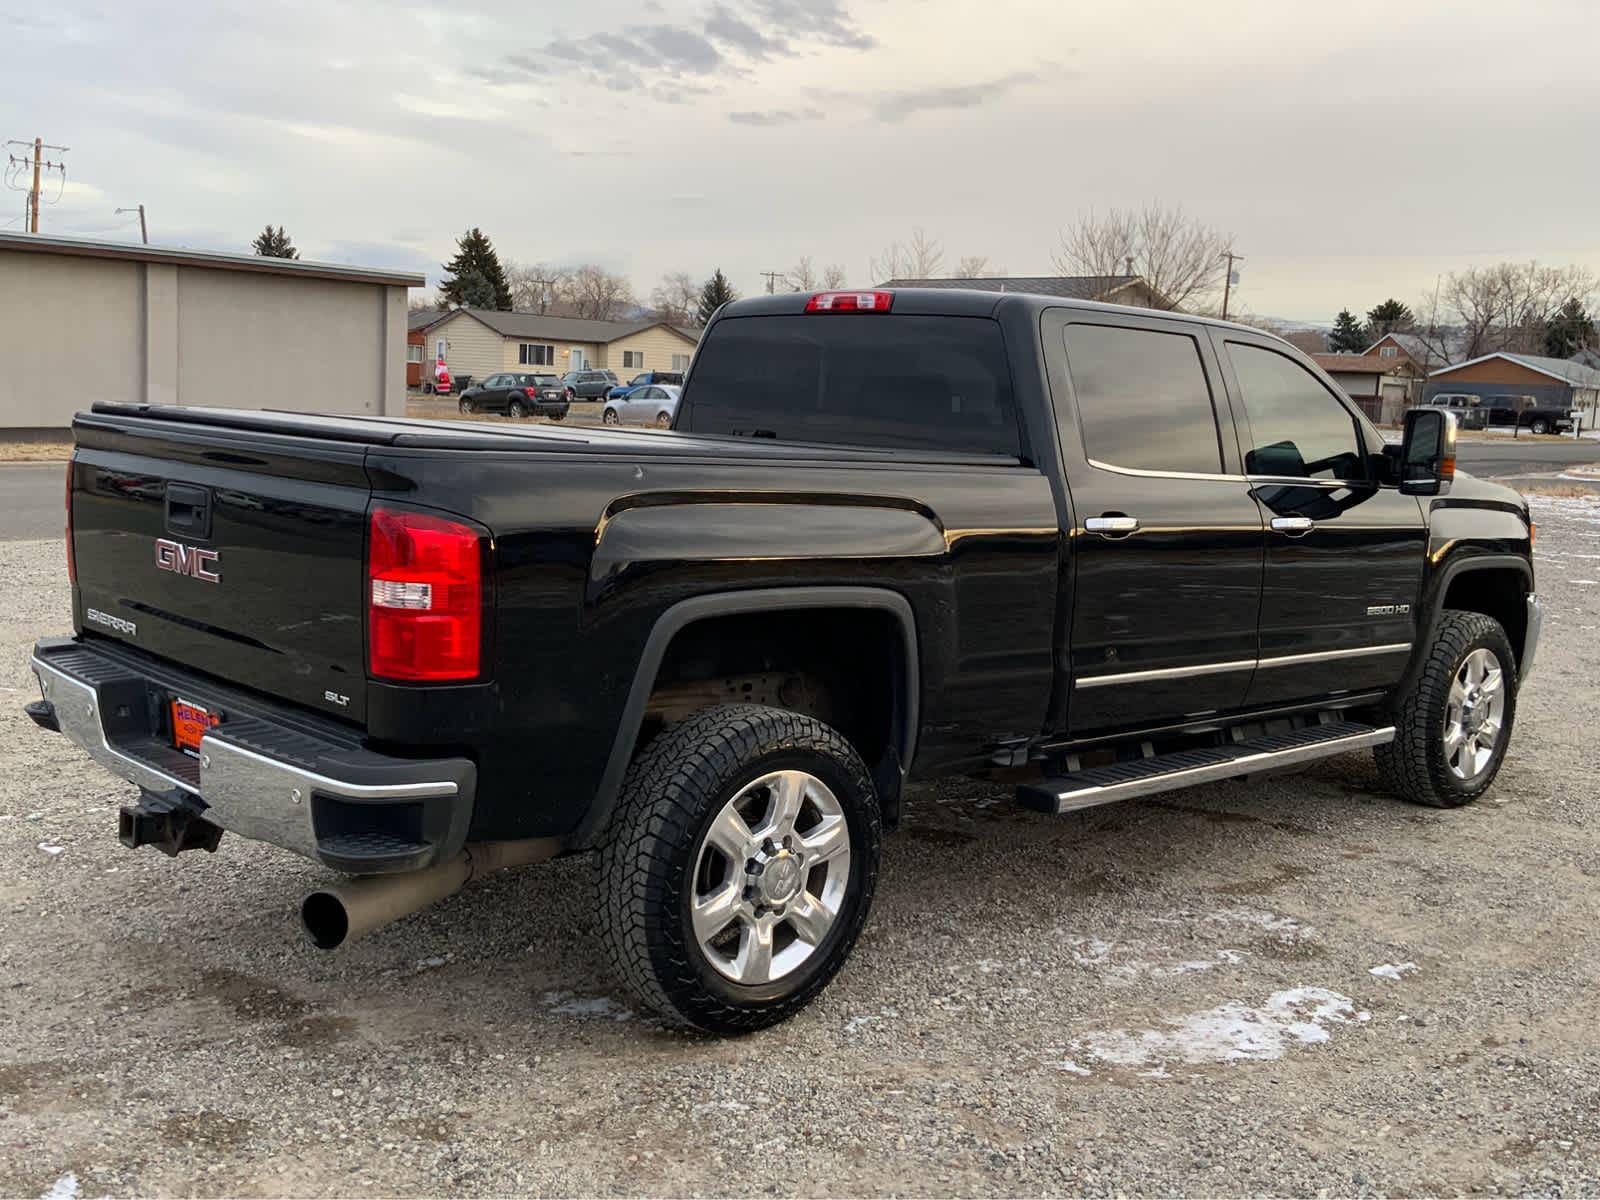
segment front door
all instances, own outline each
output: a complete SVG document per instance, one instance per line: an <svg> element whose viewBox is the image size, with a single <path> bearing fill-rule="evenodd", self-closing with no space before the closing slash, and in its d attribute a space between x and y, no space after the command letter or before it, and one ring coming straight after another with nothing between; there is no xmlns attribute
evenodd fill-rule
<svg viewBox="0 0 1600 1200"><path fill-rule="evenodd" d="M1216 335L1229 368L1246 474L1266 523L1259 662L1246 701L1253 707L1391 687L1404 671L1414 638L1427 535L1420 500L1375 482L1372 459L1383 451L1381 438L1307 367L1264 341L1230 333Z"/></svg>
<svg viewBox="0 0 1600 1200"><path fill-rule="evenodd" d="M569 351L570 361L569 370L579 371L585 369L586 363L584 352L580 347L571 347Z"/></svg>
<svg viewBox="0 0 1600 1200"><path fill-rule="evenodd" d="M1057 655L1070 687L1065 730L1074 735L1191 722L1241 707L1255 665L1262 570L1262 518L1243 478L1212 346L1199 328L1176 319L1103 316L1052 310L1045 314L1043 332L1073 518L1071 611Z"/></svg>

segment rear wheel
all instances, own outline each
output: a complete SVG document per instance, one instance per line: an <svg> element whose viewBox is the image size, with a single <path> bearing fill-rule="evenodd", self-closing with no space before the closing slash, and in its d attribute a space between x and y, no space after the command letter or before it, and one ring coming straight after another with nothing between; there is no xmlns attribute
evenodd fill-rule
<svg viewBox="0 0 1600 1200"><path fill-rule="evenodd" d="M1537 435L1542 435L1549 432L1549 423L1544 419L1540 418L1532 421L1530 425L1530 431Z"/></svg>
<svg viewBox="0 0 1600 1200"><path fill-rule="evenodd" d="M462 415L472 414L476 411L476 407L473 401L463 396L458 402L458 410Z"/></svg>
<svg viewBox="0 0 1600 1200"><path fill-rule="evenodd" d="M598 858L596 881L603 941L618 972L643 1002L669 1019L716 1033L744 1033L775 1024L799 1011L825 987L850 953L870 907L879 864L880 818L875 789L864 763L840 733L808 716L754 704L704 708L661 733L630 767L617 813Z"/></svg>
<svg viewBox="0 0 1600 1200"><path fill-rule="evenodd" d="M1391 790L1411 801L1437 807L1457 807L1474 801L1490 787L1501 765L1514 723L1518 685L1516 662L1503 626L1484 614L1449 609L1443 614L1427 659L1395 716L1397 735L1394 742L1374 748L1381 777Z"/></svg>
<svg viewBox="0 0 1600 1200"><path fill-rule="evenodd" d="M564 408L553 408L548 411L548 418L553 421L560 421L564 419L568 411Z"/></svg>
<svg viewBox="0 0 1600 1200"><path fill-rule="evenodd" d="M519 400L511 400L508 406L508 415L514 418L524 418L527 414L527 409L525 404Z"/></svg>

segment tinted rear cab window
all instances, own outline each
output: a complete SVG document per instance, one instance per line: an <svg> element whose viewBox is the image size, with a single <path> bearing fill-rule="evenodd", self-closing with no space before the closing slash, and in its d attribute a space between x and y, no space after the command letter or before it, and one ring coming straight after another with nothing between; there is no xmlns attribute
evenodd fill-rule
<svg viewBox="0 0 1600 1200"><path fill-rule="evenodd" d="M676 428L682 431L812 442L1019 455L1020 443L1009 366L999 324L988 318L862 314L808 314L730 318L717 322L706 336L683 396Z"/></svg>

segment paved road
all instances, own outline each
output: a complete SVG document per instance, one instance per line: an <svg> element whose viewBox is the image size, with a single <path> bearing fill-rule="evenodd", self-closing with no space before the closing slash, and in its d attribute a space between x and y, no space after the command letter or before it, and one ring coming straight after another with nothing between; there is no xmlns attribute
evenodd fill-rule
<svg viewBox="0 0 1600 1200"><path fill-rule="evenodd" d="M62 530L61 499L62 463L0 465L0 541L59 537ZM1600 462L1600 441L1523 442L1507 439L1503 442L1465 442L1460 445L1459 460L1462 468L1480 477L1512 477L1555 473L1573 465ZM579 419L586 423L590 414L584 413Z"/></svg>
<svg viewBox="0 0 1600 1200"><path fill-rule="evenodd" d="M1570 466L1600 462L1600 441L1571 439L1538 442L1507 438L1498 438L1492 441L1462 441L1458 447L1458 463L1464 469L1480 477L1507 477L1553 473Z"/></svg>
<svg viewBox="0 0 1600 1200"><path fill-rule="evenodd" d="M61 537L64 527L63 504L64 462L10 464L0 466L0 541Z"/></svg>

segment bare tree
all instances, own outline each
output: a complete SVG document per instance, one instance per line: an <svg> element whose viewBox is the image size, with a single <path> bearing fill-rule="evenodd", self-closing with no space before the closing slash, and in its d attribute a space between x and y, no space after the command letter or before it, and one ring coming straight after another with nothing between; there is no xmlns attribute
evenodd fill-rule
<svg viewBox="0 0 1600 1200"><path fill-rule="evenodd" d="M944 255L942 244L936 239L928 237L922 227L915 227L906 243L894 241L869 262L869 273L875 282L898 278L934 278L942 267Z"/></svg>
<svg viewBox="0 0 1600 1200"><path fill-rule="evenodd" d="M824 268L822 276L822 287L826 289L834 289L843 287L846 283L847 275L846 269L840 264L831 264Z"/></svg>
<svg viewBox="0 0 1600 1200"><path fill-rule="evenodd" d="M702 288L687 272L672 272L663 276L660 283L651 292L650 303L659 319L676 326L686 325L694 314Z"/></svg>
<svg viewBox="0 0 1600 1200"><path fill-rule="evenodd" d="M625 277L607 271L597 264L583 264L573 269L570 295L575 315L586 319L615 320L624 308L633 303L631 285Z"/></svg>
<svg viewBox="0 0 1600 1200"><path fill-rule="evenodd" d="M1068 275L1110 276L1133 274L1140 277L1157 293L1152 299L1154 306L1178 309L1205 304L1223 285L1226 263L1223 256L1233 248L1233 235L1217 231L1184 214L1183 209L1151 205L1139 211L1113 209L1103 216L1091 212L1063 232L1053 261L1058 271Z"/></svg>
<svg viewBox="0 0 1600 1200"><path fill-rule="evenodd" d="M795 265L789 269L784 278L784 283L793 291L812 291L818 287L818 279L810 256L806 255L801 257Z"/></svg>
<svg viewBox="0 0 1600 1200"><path fill-rule="evenodd" d="M564 315L571 306L569 296L572 272L565 268L553 267L543 262L530 264L508 261L505 265L506 278L511 290L514 308L521 311Z"/></svg>
<svg viewBox="0 0 1600 1200"><path fill-rule="evenodd" d="M954 278L973 279L985 276L987 272L988 260L986 256L964 256L959 260L954 272Z"/></svg>
<svg viewBox="0 0 1600 1200"><path fill-rule="evenodd" d="M1592 272L1580 266L1549 267L1532 262L1526 264L1504 263L1451 274L1442 286L1443 315L1460 329L1459 351L1466 360L1499 351L1538 354L1542 352L1545 329L1566 302L1573 297L1586 304L1596 295L1596 279Z"/></svg>

